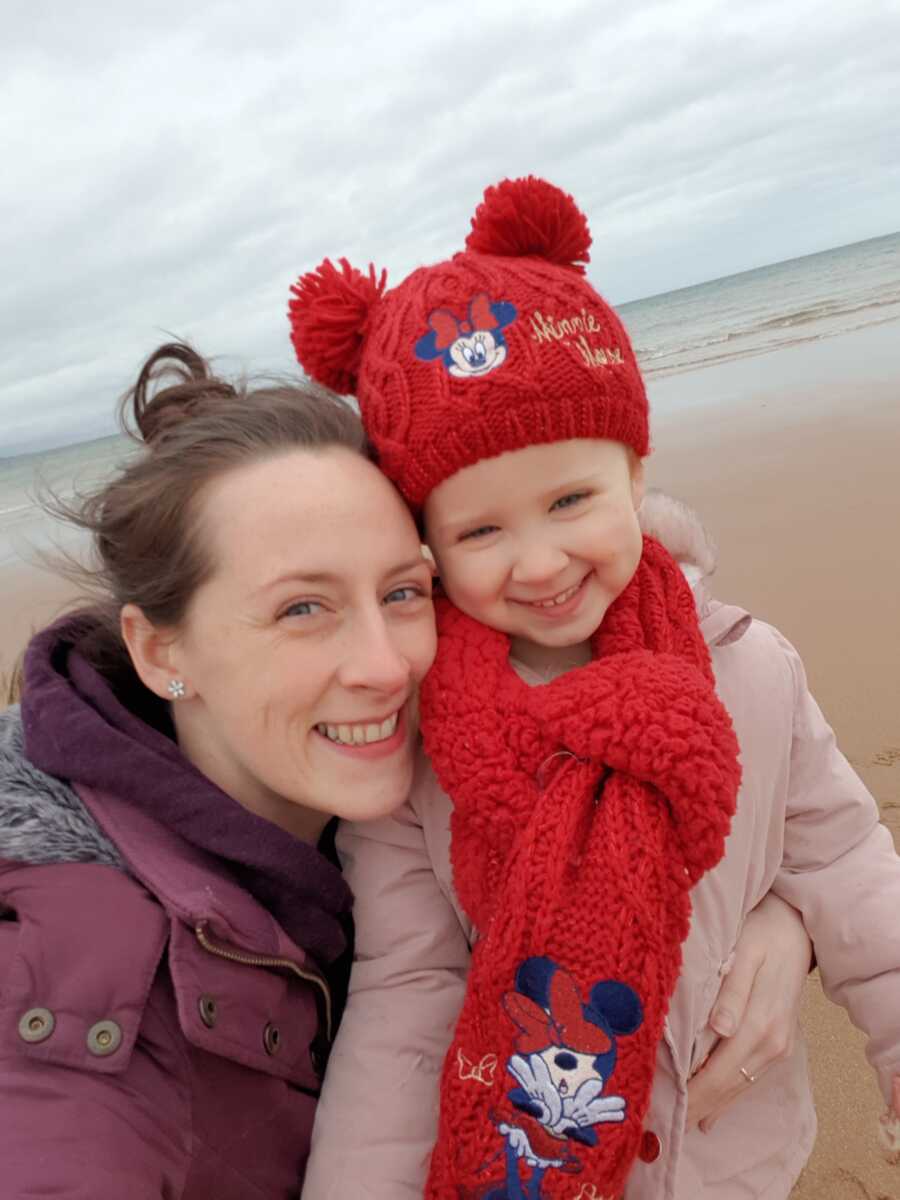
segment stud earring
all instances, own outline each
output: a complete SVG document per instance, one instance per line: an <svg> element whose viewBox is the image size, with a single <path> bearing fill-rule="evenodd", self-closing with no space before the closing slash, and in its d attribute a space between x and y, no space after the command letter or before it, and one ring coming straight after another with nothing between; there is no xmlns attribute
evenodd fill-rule
<svg viewBox="0 0 900 1200"><path fill-rule="evenodd" d="M167 690L173 699L179 699L184 698L186 691L183 681L179 679L173 679L168 683Z"/></svg>

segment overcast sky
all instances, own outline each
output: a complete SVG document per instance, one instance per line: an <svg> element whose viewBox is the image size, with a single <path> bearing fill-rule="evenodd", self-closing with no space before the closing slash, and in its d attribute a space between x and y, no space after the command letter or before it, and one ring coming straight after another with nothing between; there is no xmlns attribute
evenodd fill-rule
<svg viewBox="0 0 900 1200"><path fill-rule="evenodd" d="M541 174L572 192L588 215L594 238L591 279L609 299L620 302L896 230L900 225L900 0L755 0L665 0L661 3L554 0L479 3L282 0L78 0L0 0L0 300L4 350L0 364L0 455L112 433L114 400L166 331L189 337L205 354L226 356L226 367L292 369L285 314L289 283L327 254L387 267L390 280L460 248L484 186L506 175Z"/></svg>

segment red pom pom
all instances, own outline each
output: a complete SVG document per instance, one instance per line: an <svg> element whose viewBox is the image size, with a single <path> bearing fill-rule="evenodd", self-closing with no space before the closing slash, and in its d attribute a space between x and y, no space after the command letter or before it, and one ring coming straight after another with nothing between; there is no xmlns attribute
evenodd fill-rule
<svg viewBox="0 0 900 1200"><path fill-rule="evenodd" d="M590 259L589 248L592 242L586 219L571 196L543 179L530 176L525 178L504 181L487 189L472 221L472 229L466 241L466 249L479 253L506 256L537 256L558 265L570 267L582 274Z"/></svg>
<svg viewBox="0 0 900 1200"><path fill-rule="evenodd" d="M386 271L377 277L371 263L367 275L352 267L346 259L339 260L339 268L326 258L316 270L302 275L290 290L294 298L288 303L292 342L299 362L309 376L340 394L354 393L370 313L386 287Z"/></svg>

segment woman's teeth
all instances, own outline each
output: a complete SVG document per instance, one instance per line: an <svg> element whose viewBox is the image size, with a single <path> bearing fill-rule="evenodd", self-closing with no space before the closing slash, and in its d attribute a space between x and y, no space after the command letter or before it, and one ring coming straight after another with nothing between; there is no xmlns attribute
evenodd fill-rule
<svg viewBox="0 0 900 1200"><path fill-rule="evenodd" d="M385 740L393 735L396 730L399 717L399 711L381 723L357 724L352 725L346 724L333 725L329 724L316 724L316 730L322 735L339 744L360 746Z"/></svg>
<svg viewBox="0 0 900 1200"><path fill-rule="evenodd" d="M572 587L549 600L532 602L532 606L536 607L545 608L560 605L564 603L573 596L580 589L583 580Z"/></svg>

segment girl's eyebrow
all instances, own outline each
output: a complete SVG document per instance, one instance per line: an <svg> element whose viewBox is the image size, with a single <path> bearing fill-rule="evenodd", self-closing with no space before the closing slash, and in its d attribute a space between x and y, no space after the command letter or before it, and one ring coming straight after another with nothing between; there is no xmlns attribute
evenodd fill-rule
<svg viewBox="0 0 900 1200"><path fill-rule="evenodd" d="M436 532L440 537L447 537L471 528L494 523L493 509L485 509L479 513L465 518L450 520L437 527ZM542 494L541 499L545 502L551 497L556 497L566 493L597 486L597 478L595 473L578 479L567 479L549 488Z"/></svg>
<svg viewBox="0 0 900 1200"><path fill-rule="evenodd" d="M561 492L566 492L579 490L589 486L595 486L597 482L596 474L573 480L567 480L548 490L547 495L558 494Z"/></svg>
<svg viewBox="0 0 900 1200"><path fill-rule="evenodd" d="M449 521L437 527L436 533L439 537L448 538L471 529L495 523L491 517L482 513L466 518Z"/></svg>

